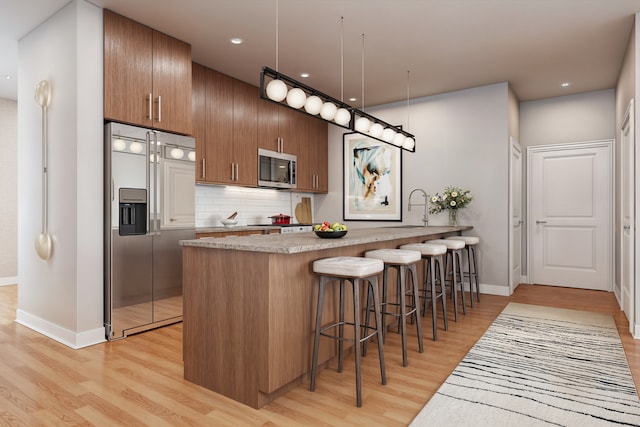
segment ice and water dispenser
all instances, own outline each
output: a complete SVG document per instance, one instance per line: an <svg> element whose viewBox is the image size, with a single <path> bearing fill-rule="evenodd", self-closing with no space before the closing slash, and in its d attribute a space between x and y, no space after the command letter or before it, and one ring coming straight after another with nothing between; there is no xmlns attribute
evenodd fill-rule
<svg viewBox="0 0 640 427"><path fill-rule="evenodd" d="M147 190L139 188L119 188L119 236L136 235L143 235L147 233Z"/></svg>

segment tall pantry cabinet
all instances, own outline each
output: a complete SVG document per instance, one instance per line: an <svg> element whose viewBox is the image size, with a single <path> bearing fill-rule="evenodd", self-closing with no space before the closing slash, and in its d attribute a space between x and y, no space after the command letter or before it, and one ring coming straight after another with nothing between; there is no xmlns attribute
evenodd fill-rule
<svg viewBox="0 0 640 427"><path fill-rule="evenodd" d="M192 90L191 49L190 45L111 11L105 8L104 13L104 115L105 119L183 134L192 134L191 96Z"/></svg>

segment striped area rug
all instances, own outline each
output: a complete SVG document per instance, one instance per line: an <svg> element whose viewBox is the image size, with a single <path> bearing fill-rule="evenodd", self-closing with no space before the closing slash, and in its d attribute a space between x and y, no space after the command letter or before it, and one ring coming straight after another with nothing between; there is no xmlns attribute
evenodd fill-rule
<svg viewBox="0 0 640 427"><path fill-rule="evenodd" d="M612 316L595 313L522 304L510 303L499 316L413 421L411 426L622 426L640 426L640 403L617 330Z"/></svg>

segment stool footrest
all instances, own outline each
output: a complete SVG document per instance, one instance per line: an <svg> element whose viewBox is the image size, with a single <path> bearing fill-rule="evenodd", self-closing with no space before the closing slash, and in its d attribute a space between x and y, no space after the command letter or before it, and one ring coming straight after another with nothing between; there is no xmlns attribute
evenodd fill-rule
<svg viewBox="0 0 640 427"><path fill-rule="evenodd" d="M354 322L338 322L333 324L328 325L320 329L320 335L340 341L347 342L358 342L362 343L373 337L377 334L377 329L374 327L361 324L360 326L361 330L367 331L371 330L372 332L367 335L360 338L361 339L349 338L341 337L337 334L326 333L325 331L327 330L336 328L340 326L355 326Z"/></svg>

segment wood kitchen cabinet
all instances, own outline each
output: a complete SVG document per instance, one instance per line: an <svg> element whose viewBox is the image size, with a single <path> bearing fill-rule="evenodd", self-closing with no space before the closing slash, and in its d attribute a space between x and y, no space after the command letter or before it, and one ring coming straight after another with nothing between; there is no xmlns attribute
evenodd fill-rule
<svg viewBox="0 0 640 427"><path fill-rule="evenodd" d="M198 164L196 179L200 182L220 184L230 184L254 187L258 186L258 157L257 134L258 88L225 75L206 67L202 76L197 72L194 77L205 79L204 136L200 137L201 142L196 149L196 160ZM197 116L195 121L202 121L201 117ZM195 128L200 129L201 122ZM202 90L200 81L198 88Z"/></svg>
<svg viewBox="0 0 640 427"><path fill-rule="evenodd" d="M300 140L299 149L297 154L298 162L298 182L297 191L324 193L328 192L328 126L326 122L311 116L300 114L302 118L299 122L299 130Z"/></svg>
<svg viewBox="0 0 640 427"><path fill-rule="evenodd" d="M104 115L105 119L153 128L183 134L192 134L192 89L191 46L185 43L125 17L104 9Z"/></svg>
<svg viewBox="0 0 640 427"><path fill-rule="evenodd" d="M258 148L284 153L297 155L298 151L300 135L297 134L297 129L296 124L302 114L288 108L280 106L270 101L258 99Z"/></svg>

